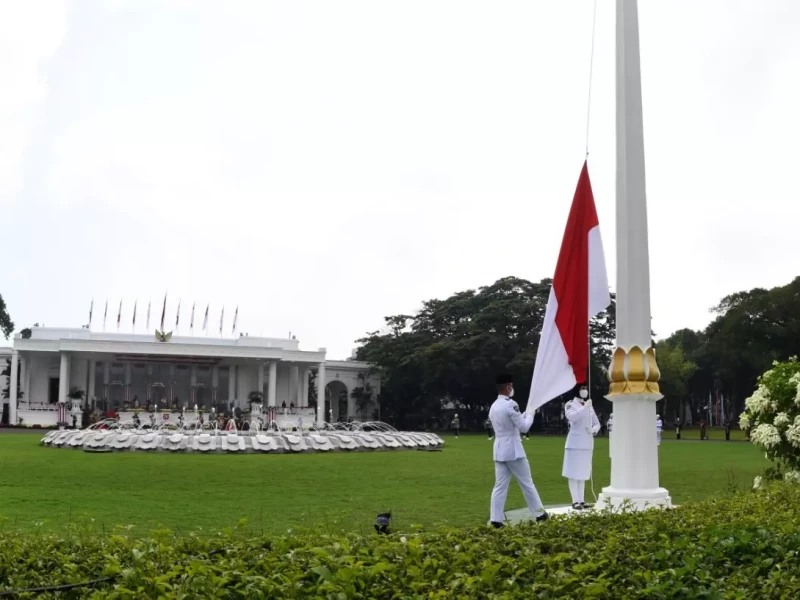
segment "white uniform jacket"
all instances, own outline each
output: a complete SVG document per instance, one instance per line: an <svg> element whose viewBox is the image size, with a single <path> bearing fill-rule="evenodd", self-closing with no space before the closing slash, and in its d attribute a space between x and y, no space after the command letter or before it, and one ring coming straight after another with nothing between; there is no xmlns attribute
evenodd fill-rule
<svg viewBox="0 0 800 600"><path fill-rule="evenodd" d="M495 433L494 448L494 460L500 462L513 461L519 459L526 458L526 454L520 438L520 433L528 432L533 422L533 415L521 413L518 404L513 400L505 396L498 396L489 411L489 417Z"/></svg>
<svg viewBox="0 0 800 600"><path fill-rule="evenodd" d="M594 444L593 436L599 431L600 427L599 421L592 407L588 406L582 405L579 399L573 399L566 404L565 409L565 413L570 425L565 447L567 449L593 450Z"/></svg>

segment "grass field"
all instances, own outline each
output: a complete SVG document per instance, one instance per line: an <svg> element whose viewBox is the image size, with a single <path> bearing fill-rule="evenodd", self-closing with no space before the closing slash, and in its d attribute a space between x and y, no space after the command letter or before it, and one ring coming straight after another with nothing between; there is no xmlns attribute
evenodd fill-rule
<svg viewBox="0 0 800 600"><path fill-rule="evenodd" d="M159 524L179 531L223 529L246 517L250 529L272 533L320 525L331 530L368 531L377 512L392 509L397 527L451 525L460 526L486 522L493 479L492 444L482 435L462 435L458 440L448 436L443 452L412 451L319 455L178 455L135 453L90 454L79 451L39 447L40 434L0 434L0 513L1 527L25 530L60 527L68 523L87 520L100 531L108 531L116 525L132 525L143 534ZM700 442L695 439L665 441L660 447L661 481L678 504L726 493L735 485L744 489L767 464L762 454L747 442ZM537 487L546 505L565 503L570 499L561 471L564 438L533 437L525 443ZM608 440L598 437L594 456L595 492L609 482ZM506 509L525 506L519 490L513 483Z"/></svg>

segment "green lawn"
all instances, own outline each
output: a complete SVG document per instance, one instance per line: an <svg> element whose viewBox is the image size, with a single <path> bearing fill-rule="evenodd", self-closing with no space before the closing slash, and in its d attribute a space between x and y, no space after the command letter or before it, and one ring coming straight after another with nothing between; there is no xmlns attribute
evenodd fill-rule
<svg viewBox="0 0 800 600"><path fill-rule="evenodd" d="M135 531L144 533L158 524L182 531L228 528L244 517L255 531L281 532L291 528L321 526L334 530L368 531L376 513L391 508L397 527L476 524L486 522L493 479L492 443L481 435L462 435L458 440L448 437L443 452L409 451L319 455L220 455L123 453L99 454L39 447L40 434L0 434L0 520L7 519L0 527L26 529L59 527L72 521L89 519L92 527L107 531L116 525L135 524ZM745 488L767 464L762 454L748 443L666 440L660 447L661 481L678 504L727 493L732 483ZM568 502L567 485L561 476L564 438L533 437L525 443L537 487L546 505ZM594 458L595 492L609 481L608 439L598 438ZM513 483L506 509L525 506L519 490Z"/></svg>

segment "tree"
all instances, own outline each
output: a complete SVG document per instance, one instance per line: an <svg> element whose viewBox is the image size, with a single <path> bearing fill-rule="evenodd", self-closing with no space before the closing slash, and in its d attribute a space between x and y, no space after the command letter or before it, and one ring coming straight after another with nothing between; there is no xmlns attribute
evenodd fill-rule
<svg viewBox="0 0 800 600"><path fill-rule="evenodd" d="M660 387L664 397L664 406L661 412L665 419L675 416L683 416L681 409L689 395L689 387L690 381L697 369L696 364L687 359L681 346L667 341L663 341L656 345L658 366L661 373Z"/></svg>
<svg viewBox="0 0 800 600"><path fill-rule="evenodd" d="M11 334L14 330L14 324L11 320L7 310L6 304L1 295L0 296L0 333L2 333L5 339L8 339Z"/></svg>
<svg viewBox="0 0 800 600"><path fill-rule="evenodd" d="M374 392L368 380L368 373L359 373L357 377L359 385L353 388L350 395L352 399L356 402L357 415L361 416L365 413L373 401Z"/></svg>
<svg viewBox="0 0 800 600"><path fill-rule="evenodd" d="M383 418L402 427L417 427L440 419L444 402L454 402L465 425L482 423L489 406L496 396L494 377L502 371L514 375L517 395L523 407L527 397L551 284L549 278L536 283L508 276L480 289L459 292L443 300L427 300L416 315L396 315L385 318L385 330L373 332L361 340L357 358L371 363L379 370L382 382L381 407ZM615 336L614 305L593 321L590 330L592 338L592 386L607 394L607 368ZM559 405L545 410L561 410Z"/></svg>

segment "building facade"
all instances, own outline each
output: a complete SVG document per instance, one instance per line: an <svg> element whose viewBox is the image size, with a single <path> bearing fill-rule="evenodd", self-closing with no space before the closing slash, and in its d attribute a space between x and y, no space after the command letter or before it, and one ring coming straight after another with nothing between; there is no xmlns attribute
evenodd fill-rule
<svg viewBox="0 0 800 600"><path fill-rule="evenodd" d="M380 382L365 363L352 360L327 361L325 349L301 350L297 339L267 338L244 336L236 338L182 337L161 334L99 333L84 329L35 327L14 336L12 348L0 348L0 362L11 361L10 382L0 381L0 390L9 385L10 395L3 412L9 424L54 425L57 420L57 405L70 400L71 392L84 392L81 406L107 413L139 409L162 410L214 410L219 413L249 409L248 399L255 393L262 394L265 411L272 407L286 415L296 414L318 423L351 419L374 420L379 413L378 400ZM319 390L324 390L325 403L312 401L320 396Z"/></svg>

